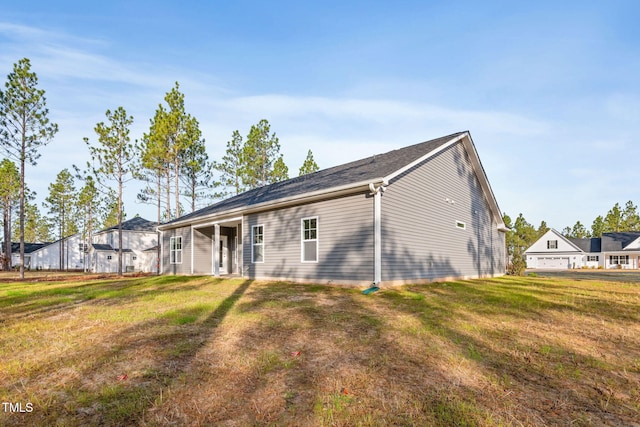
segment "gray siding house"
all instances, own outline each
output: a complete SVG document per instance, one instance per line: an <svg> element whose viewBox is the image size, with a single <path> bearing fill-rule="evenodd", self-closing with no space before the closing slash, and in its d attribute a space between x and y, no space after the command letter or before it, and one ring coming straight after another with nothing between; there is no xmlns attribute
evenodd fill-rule
<svg viewBox="0 0 640 427"><path fill-rule="evenodd" d="M388 285L450 279L498 276L505 273L505 228L501 213L469 133L461 132L295 178L246 192L161 225L161 271L166 274L234 275L259 279L281 279L306 282L364 285Z"/></svg>

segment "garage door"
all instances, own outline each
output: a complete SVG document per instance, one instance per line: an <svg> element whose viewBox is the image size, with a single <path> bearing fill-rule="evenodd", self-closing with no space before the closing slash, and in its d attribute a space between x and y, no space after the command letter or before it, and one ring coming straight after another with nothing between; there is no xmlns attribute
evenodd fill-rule
<svg viewBox="0 0 640 427"><path fill-rule="evenodd" d="M539 257L538 260L538 268L545 269L569 269L569 257Z"/></svg>

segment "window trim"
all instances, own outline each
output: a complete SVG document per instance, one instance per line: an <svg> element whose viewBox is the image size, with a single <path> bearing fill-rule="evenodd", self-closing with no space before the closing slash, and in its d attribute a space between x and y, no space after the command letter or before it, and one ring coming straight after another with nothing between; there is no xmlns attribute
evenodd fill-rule
<svg viewBox="0 0 640 427"><path fill-rule="evenodd" d="M265 241L264 224L258 224L252 226L251 231L251 262L254 264L261 264L265 262ZM255 231L258 227L262 228L262 243L254 243L255 235ZM262 261L255 261L255 253L254 248L258 245L262 247Z"/></svg>
<svg viewBox="0 0 640 427"><path fill-rule="evenodd" d="M558 249L558 241L557 239L555 240L547 240L547 249ZM551 243L554 242L554 246L552 248Z"/></svg>
<svg viewBox="0 0 640 427"><path fill-rule="evenodd" d="M182 236L170 236L169 254L169 258L170 264L182 264L183 260L182 252L183 250L182 240ZM179 240L180 246L179 250L176 243L175 245L174 242L178 242ZM179 263L178 260L178 253L180 254L179 259Z"/></svg>
<svg viewBox="0 0 640 427"><path fill-rule="evenodd" d="M301 263L318 263L319 259L319 218L320 217L316 216L301 218L301 235L300 239L301 245ZM316 223L315 229L316 233L315 239L305 239L305 221L315 219ZM316 254L315 260L305 260L305 242L315 242L316 250L315 252Z"/></svg>
<svg viewBox="0 0 640 427"><path fill-rule="evenodd" d="M630 258L629 255L610 255L609 258L609 264L612 265L629 265ZM614 261L615 258L615 263Z"/></svg>

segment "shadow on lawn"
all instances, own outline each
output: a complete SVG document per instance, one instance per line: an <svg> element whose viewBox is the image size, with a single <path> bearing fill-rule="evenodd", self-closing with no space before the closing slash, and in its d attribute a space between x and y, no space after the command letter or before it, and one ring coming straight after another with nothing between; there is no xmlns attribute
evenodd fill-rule
<svg viewBox="0 0 640 427"><path fill-rule="evenodd" d="M440 368L438 358L425 357L425 351L438 352L437 346L419 349L402 340L398 341L393 329L387 322L388 316L380 312L380 302L387 304L376 295L371 306L368 299L357 290L309 288L304 285L279 284L278 294L282 297L289 293L292 298L283 298L277 308L270 297L274 290L272 285L268 290L259 288L252 293L253 300L239 305L239 312L260 314L263 320L259 324L246 331L239 343L238 351L260 361L265 353L273 355L269 372L259 362L248 375L238 377L238 390L248 390L239 400L228 404L236 407L234 412L243 415L241 422L246 424L263 423L313 425L333 424L338 425L473 425L490 417L490 413L481 406L455 398L447 387L452 378ZM241 402L264 402L263 407L253 406L253 414L243 413ZM229 422L212 413L201 424ZM272 400L266 403L262 395L270 388ZM440 311L445 316L447 309Z"/></svg>
<svg viewBox="0 0 640 427"><path fill-rule="evenodd" d="M538 322L557 311L583 310L566 304L546 301L543 288L509 295L495 282L471 281L387 289L367 297L354 290L314 287L284 283L255 288L249 300L238 304L238 312L256 315L262 320L239 336L237 353L257 362L251 372L235 377L235 396L221 394L213 397L242 423L311 424L363 424L394 425L415 424L443 425L544 424L605 421L623 425L639 413L612 398L612 390L634 390L634 381L616 375L605 356L588 354L538 335L537 331L495 330L474 324L475 314L500 324L505 321L505 314L516 320ZM230 422L233 418L212 412L198 420L203 424ZM416 320L402 329L394 323L398 316ZM608 337L611 345L619 344L614 337Z"/></svg>
<svg viewBox="0 0 640 427"><path fill-rule="evenodd" d="M95 348L93 352L101 355L93 359L88 357L88 363L77 358L89 348L75 349L67 355L68 361L60 360L56 366L78 366L78 373L72 381L63 380L58 393L45 398L58 400L37 406L35 411L18 420L20 425L30 416L45 415L47 419L70 425L133 425L140 422L148 408L162 401L164 389L179 381L188 366L197 353L211 338L229 312L252 284L253 280L244 280L211 311L211 305L205 304L175 310L145 322L138 323L109 338L109 342L92 343ZM167 292L187 291L191 288L182 286L177 289L164 288L153 290L158 293ZM177 278L174 280L158 280L162 286L189 281ZM108 293L109 284L100 285L101 291L93 290L95 294ZM21 387L16 384L7 388ZM108 304L117 304L116 300ZM130 372L131 366L136 372ZM211 280L205 283L211 285Z"/></svg>
<svg viewBox="0 0 640 427"><path fill-rule="evenodd" d="M211 278L204 276L202 282L190 285L182 283L192 282L196 278L187 276L158 276L153 278L129 279L110 279L77 284L53 283L40 283L36 285L40 289L30 290L30 284L22 284L19 289L10 289L5 291L5 295L0 298L0 323L31 317L46 316L61 312L86 304L118 305L124 301L131 302L156 295L200 289L203 285L211 284ZM213 279L219 282L223 279Z"/></svg>

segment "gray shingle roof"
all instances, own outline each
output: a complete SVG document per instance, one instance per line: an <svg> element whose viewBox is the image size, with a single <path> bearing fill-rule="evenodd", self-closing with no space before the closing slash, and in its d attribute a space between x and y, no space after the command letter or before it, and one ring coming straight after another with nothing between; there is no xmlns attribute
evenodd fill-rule
<svg viewBox="0 0 640 427"><path fill-rule="evenodd" d="M144 231L151 232L156 231L157 223L152 221L147 220L141 217L136 217L122 222L122 229L129 231ZM100 231L103 232L113 230L117 230L118 226L117 225L105 229Z"/></svg>
<svg viewBox="0 0 640 427"><path fill-rule="evenodd" d="M25 247L24 252L27 253L31 253L52 243L49 242L41 243L29 243L25 242ZM11 252L14 253L19 253L20 249L20 243L18 242L12 242L11 245ZM2 243L2 250L4 250L4 243Z"/></svg>
<svg viewBox="0 0 640 427"><path fill-rule="evenodd" d="M170 224L204 216L220 213L237 208L248 207L266 202L273 202L282 199L342 185L353 184L364 181L384 177L403 168L421 157L445 144L454 138L467 132L459 132L454 134L366 158L273 184L251 190L209 206L166 223Z"/></svg>
<svg viewBox="0 0 640 427"><path fill-rule="evenodd" d="M576 238L567 238L577 246L583 251L589 253L597 252L601 252L601 238L586 238L582 239Z"/></svg>
<svg viewBox="0 0 640 427"><path fill-rule="evenodd" d="M602 240L602 251L619 251L624 249L631 243L640 237L640 232L618 232L616 233L603 233Z"/></svg>
<svg viewBox="0 0 640 427"><path fill-rule="evenodd" d="M94 250L100 251L104 251L117 252L118 250L107 244L94 244L96 243L92 244ZM122 251L126 253L131 252L133 251L130 249L123 249Z"/></svg>
<svg viewBox="0 0 640 427"><path fill-rule="evenodd" d="M94 243L92 245L94 249L94 250L103 251L114 251L114 249L111 245L105 244L98 244Z"/></svg>

